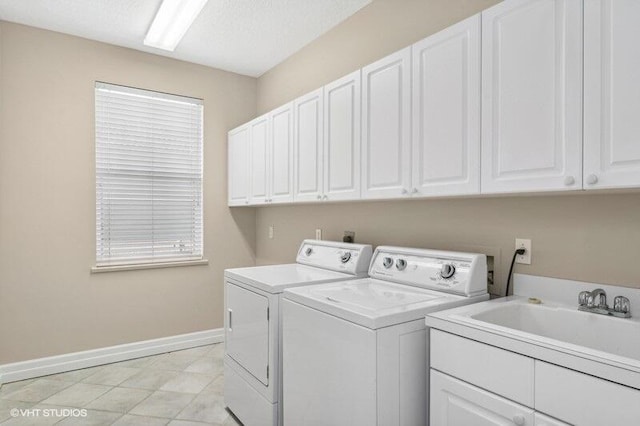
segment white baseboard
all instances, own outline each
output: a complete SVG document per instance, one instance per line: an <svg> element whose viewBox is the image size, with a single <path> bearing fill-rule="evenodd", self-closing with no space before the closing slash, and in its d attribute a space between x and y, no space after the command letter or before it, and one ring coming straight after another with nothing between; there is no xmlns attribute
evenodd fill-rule
<svg viewBox="0 0 640 426"><path fill-rule="evenodd" d="M0 384L22 380L105 364L117 362L210 344L218 343L224 341L224 329L220 328L191 333L119 345L72 353L0 365Z"/></svg>

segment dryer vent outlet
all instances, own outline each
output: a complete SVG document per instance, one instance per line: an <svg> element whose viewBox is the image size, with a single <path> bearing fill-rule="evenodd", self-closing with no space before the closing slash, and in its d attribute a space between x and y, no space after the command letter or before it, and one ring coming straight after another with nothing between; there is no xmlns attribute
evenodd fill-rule
<svg viewBox="0 0 640 426"><path fill-rule="evenodd" d="M348 243L354 243L355 241L355 232L351 231L344 231L343 242Z"/></svg>

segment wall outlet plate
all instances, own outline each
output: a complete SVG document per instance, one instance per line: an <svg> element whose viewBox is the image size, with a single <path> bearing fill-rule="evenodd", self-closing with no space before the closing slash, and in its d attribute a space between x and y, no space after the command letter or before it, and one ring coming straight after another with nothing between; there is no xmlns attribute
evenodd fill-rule
<svg viewBox="0 0 640 426"><path fill-rule="evenodd" d="M344 231L343 240L343 242L355 243L355 232L353 231Z"/></svg>
<svg viewBox="0 0 640 426"><path fill-rule="evenodd" d="M270 225L268 231L268 237L269 239L273 239L274 237L274 226L272 225Z"/></svg>
<svg viewBox="0 0 640 426"><path fill-rule="evenodd" d="M317 228L315 231L315 239L318 240L322 240L322 230L321 228Z"/></svg>
<svg viewBox="0 0 640 426"><path fill-rule="evenodd" d="M516 256L516 263L520 264L524 264L531 265L531 259L532 241L529 239L518 239L518 237L515 241L515 250L522 248L526 250L524 254Z"/></svg>

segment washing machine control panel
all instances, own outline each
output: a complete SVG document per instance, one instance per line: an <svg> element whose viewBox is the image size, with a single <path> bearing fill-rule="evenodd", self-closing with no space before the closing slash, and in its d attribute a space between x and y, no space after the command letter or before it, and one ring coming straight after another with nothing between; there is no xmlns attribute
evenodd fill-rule
<svg viewBox="0 0 640 426"><path fill-rule="evenodd" d="M372 253L372 248L370 245L314 240L304 240L300 247L297 258L297 262L303 264L316 267L355 275L366 276L368 269Z"/></svg>
<svg viewBox="0 0 640 426"><path fill-rule="evenodd" d="M370 267L369 275L374 278L382 279L429 289L449 292L466 296L485 293L487 288L487 272L486 256L481 254L442 251L422 249L411 249L385 246L376 248Z"/></svg>

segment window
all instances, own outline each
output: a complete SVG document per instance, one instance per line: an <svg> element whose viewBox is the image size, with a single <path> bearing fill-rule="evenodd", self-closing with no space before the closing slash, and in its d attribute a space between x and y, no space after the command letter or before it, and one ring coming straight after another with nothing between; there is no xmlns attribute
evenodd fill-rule
<svg viewBox="0 0 640 426"><path fill-rule="evenodd" d="M203 151L203 105L201 100L103 83L95 83L96 166L96 266L144 264L202 259L203 249L202 181Z"/></svg>

